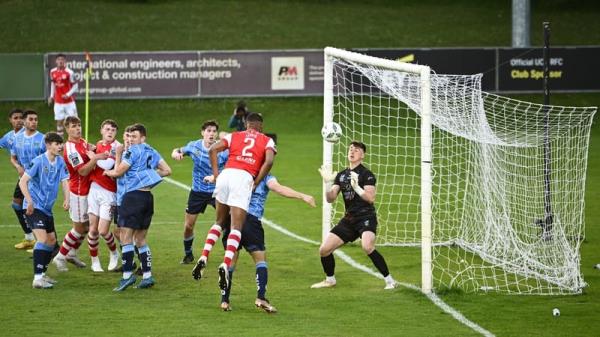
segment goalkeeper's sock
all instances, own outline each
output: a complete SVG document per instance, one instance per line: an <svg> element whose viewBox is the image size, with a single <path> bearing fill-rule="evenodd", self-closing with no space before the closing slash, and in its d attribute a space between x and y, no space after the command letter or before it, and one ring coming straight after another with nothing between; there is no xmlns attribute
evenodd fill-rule
<svg viewBox="0 0 600 337"><path fill-rule="evenodd" d="M389 271L386 263L384 258L377 250L373 250L373 252L372 253L368 255L371 260L380 273L385 277L389 276Z"/></svg>
<svg viewBox="0 0 600 337"><path fill-rule="evenodd" d="M335 268L335 260L333 254L323 257L321 257L321 262L325 273L327 277L332 277L334 276Z"/></svg>
<svg viewBox="0 0 600 337"><path fill-rule="evenodd" d="M202 256L206 257L208 260L208 257L216 241L218 240L222 233L222 227L216 224L213 224L208 233L206 238L204 247L202 252Z"/></svg>
<svg viewBox="0 0 600 337"><path fill-rule="evenodd" d="M266 300L265 297L268 279L268 269L266 261L261 261L256 264L256 272L257 294L257 298L264 300Z"/></svg>

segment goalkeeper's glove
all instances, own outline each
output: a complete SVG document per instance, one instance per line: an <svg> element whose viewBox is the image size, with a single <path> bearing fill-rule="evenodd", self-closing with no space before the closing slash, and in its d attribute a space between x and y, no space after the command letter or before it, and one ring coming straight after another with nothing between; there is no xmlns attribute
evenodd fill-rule
<svg viewBox="0 0 600 337"><path fill-rule="evenodd" d="M332 170L330 165L322 165L318 170L321 175L323 179L323 181L326 185L326 189L328 192L331 188L335 179L337 172L333 171Z"/></svg>
<svg viewBox="0 0 600 337"><path fill-rule="evenodd" d="M364 189L359 186L358 179L358 175L357 173L352 171L350 174L351 175L351 179L350 180L351 186L356 193L357 194L361 197L363 196L365 192Z"/></svg>

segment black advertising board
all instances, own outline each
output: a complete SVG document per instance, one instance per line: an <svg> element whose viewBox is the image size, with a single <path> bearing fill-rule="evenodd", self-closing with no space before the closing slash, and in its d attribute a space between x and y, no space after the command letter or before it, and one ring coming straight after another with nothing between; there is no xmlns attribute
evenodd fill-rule
<svg viewBox="0 0 600 337"><path fill-rule="evenodd" d="M99 99L236 97L251 96L319 96L323 94L323 50L296 50L198 51L132 52L108 52L92 53L93 64L90 85L90 98ZM482 73L482 90L499 93L542 93L542 48L526 49L502 48L408 48L386 49L357 49L353 51L373 56L429 66L438 74L455 74L466 75ZM587 92L600 91L600 46L582 46L578 47L551 47L550 52L550 92ZM4 90L0 100L45 99L49 93L48 72L54 66L55 52L44 55L44 65L40 66L35 57L19 62L19 54L10 55L0 58L0 69L5 89L21 88L18 83L27 83L29 91ZM75 73L75 78L81 80L85 65L84 53L67 53L67 64ZM85 85L82 80L78 92L80 96L84 93ZM24 65L17 72L11 71L16 63Z"/></svg>
<svg viewBox="0 0 600 337"><path fill-rule="evenodd" d="M550 49L549 85L551 92L567 92L600 91L600 63L600 47L557 47ZM511 49L499 49L498 66L498 86L495 91L502 92L542 92L543 61L541 48L535 49Z"/></svg>
<svg viewBox="0 0 600 337"><path fill-rule="evenodd" d="M469 75L483 73L482 84L483 91L495 91L495 82L496 48L441 48L439 49L376 49L354 50L357 52L377 57L394 60L399 60L415 64L426 65L439 74L452 74Z"/></svg>

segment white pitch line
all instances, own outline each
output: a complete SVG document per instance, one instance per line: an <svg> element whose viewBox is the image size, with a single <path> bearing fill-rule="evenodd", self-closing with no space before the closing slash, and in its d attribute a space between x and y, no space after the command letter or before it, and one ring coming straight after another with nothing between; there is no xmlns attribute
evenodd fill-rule
<svg viewBox="0 0 600 337"><path fill-rule="evenodd" d="M425 294L434 304L445 312L449 314L455 319L464 325L481 334L487 337L491 337L495 336L494 334L468 319L461 313L446 303L434 293L429 294ZM383 276L379 273L366 266L359 263L354 260L338 248L334 253L344 261L356 269L360 270L382 280ZM321 243L298 235L279 225L263 217L261 221L269 227L297 240L316 245L320 245ZM191 187L187 185L167 177L166 176L165 181L184 189L190 191ZM420 288L412 284L401 282L397 282L402 286L409 289L421 292Z"/></svg>

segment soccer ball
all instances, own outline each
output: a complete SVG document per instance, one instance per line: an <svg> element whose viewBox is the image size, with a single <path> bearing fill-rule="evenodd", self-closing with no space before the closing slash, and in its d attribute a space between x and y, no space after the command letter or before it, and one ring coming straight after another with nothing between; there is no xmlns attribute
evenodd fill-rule
<svg viewBox="0 0 600 337"><path fill-rule="evenodd" d="M560 312L558 308L554 308L552 312L553 316L557 317L560 316Z"/></svg>
<svg viewBox="0 0 600 337"><path fill-rule="evenodd" d="M337 143L340 139L342 135L342 129L340 125L334 122L329 122L324 125L321 130L321 133L324 140L331 143Z"/></svg>

